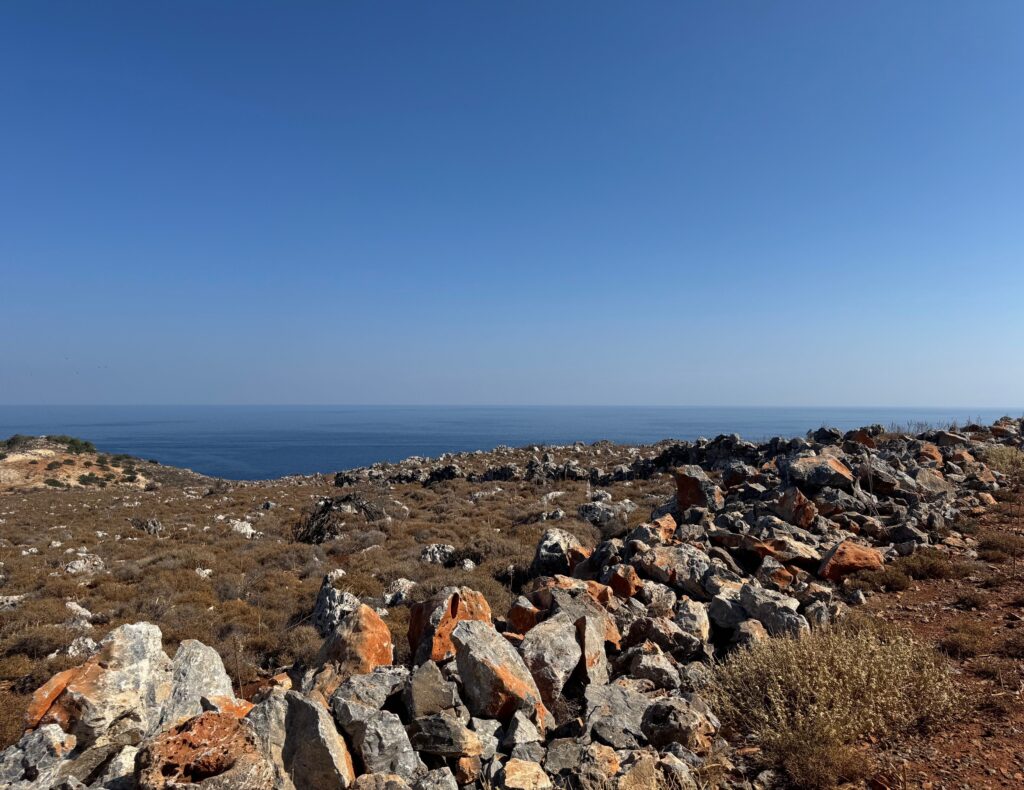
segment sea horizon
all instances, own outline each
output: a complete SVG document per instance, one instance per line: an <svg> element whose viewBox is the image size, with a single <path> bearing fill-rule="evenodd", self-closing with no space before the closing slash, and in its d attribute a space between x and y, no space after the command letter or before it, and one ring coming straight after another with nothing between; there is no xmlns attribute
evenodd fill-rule
<svg viewBox="0 0 1024 790"><path fill-rule="evenodd" d="M760 406L427 405L185 404L173 405L0 405L0 438L15 434L67 434L91 441L103 452L125 453L217 477L240 480L257 480L329 472L416 456L435 457L448 453L492 450L498 446L561 445L606 440L621 444L646 445L665 440L686 440L735 433L751 441L802 435L825 424L844 430L870 425L918 427L976 420L989 423L1002 416L1022 414L1020 407Z"/></svg>

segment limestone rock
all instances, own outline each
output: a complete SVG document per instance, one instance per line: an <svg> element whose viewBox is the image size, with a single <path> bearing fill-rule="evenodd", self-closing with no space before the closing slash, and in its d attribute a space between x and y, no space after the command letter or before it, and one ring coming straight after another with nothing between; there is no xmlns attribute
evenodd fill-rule
<svg viewBox="0 0 1024 790"><path fill-rule="evenodd" d="M355 775L352 760L347 747L325 707L294 691L271 689L265 698L255 706L246 718L251 725L262 748L269 757L275 769L275 787L284 790L301 790L308 787L328 787L349 788L354 781Z"/></svg>
<svg viewBox="0 0 1024 790"><path fill-rule="evenodd" d="M476 717L493 718L505 722L509 721L517 710L527 710L533 717L535 722L543 727L548 715L535 681L518 653L489 623L473 620L459 622L452 634L452 640L456 648L456 662L469 709Z"/></svg>
<svg viewBox="0 0 1024 790"><path fill-rule="evenodd" d="M545 704L550 707L579 664L583 652L576 640L576 625L567 614L557 614L528 631L519 647L519 652L536 683ZM603 653L603 639L601 647Z"/></svg>
<svg viewBox="0 0 1024 790"><path fill-rule="evenodd" d="M262 751L250 726L230 715L206 712L173 727L142 747L137 754L138 786L141 790L161 790L195 785L216 790L242 787L258 790L271 790L274 786L274 770L267 757Z"/></svg>
<svg viewBox="0 0 1024 790"><path fill-rule="evenodd" d="M882 568L884 561L881 553L876 549L859 545L849 540L845 540L837 544L823 556L818 572L820 577L833 581L838 581L850 574L864 570L876 570Z"/></svg>
<svg viewBox="0 0 1024 790"><path fill-rule="evenodd" d="M453 656L455 651L451 636L458 623L469 620L491 623L491 610L483 595L469 588L446 587L430 599L412 607L408 632L409 645L416 665L428 660L443 661Z"/></svg>

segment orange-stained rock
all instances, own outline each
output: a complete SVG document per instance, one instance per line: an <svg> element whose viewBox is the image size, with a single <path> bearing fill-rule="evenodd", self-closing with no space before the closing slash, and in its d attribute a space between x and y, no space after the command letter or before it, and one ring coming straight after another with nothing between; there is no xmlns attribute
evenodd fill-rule
<svg viewBox="0 0 1024 790"><path fill-rule="evenodd" d="M629 598L637 594L643 587L643 583L636 571L631 565L619 564L612 568L608 580L608 584L615 594L623 598Z"/></svg>
<svg viewBox="0 0 1024 790"><path fill-rule="evenodd" d="M207 709L216 712L221 713L239 718L244 718L253 707L253 703L243 699L219 695L214 695L206 698Z"/></svg>
<svg viewBox="0 0 1024 790"><path fill-rule="evenodd" d="M456 662L464 689L464 699L473 715L484 718L494 718L507 723L517 711L521 710L530 715L536 725L543 732L547 725L549 715L543 703L541 694L529 670L516 650L488 623L480 621L461 621L453 631L452 639L456 649Z"/></svg>
<svg viewBox="0 0 1024 790"><path fill-rule="evenodd" d="M515 632L523 635L536 625L540 618L541 613L539 609L527 598L520 596L513 604L508 613L507 621L511 629Z"/></svg>
<svg viewBox="0 0 1024 790"><path fill-rule="evenodd" d="M553 577L541 577L532 581L527 587L527 596L540 610L548 610L551 606L552 600L551 593L555 590L563 590L574 594L584 592L590 596L593 600L602 605L610 603L614 595L610 587L593 580L578 579L562 575L557 575Z"/></svg>
<svg viewBox="0 0 1024 790"><path fill-rule="evenodd" d="M848 437L848 439L869 448L875 448L877 445L874 439L865 429L861 428L851 432Z"/></svg>
<svg viewBox="0 0 1024 790"><path fill-rule="evenodd" d="M778 501L771 503L770 507L779 517L788 522L804 529L810 528L818 514L818 510L814 503L805 496L799 489L794 486L787 489Z"/></svg>
<svg viewBox="0 0 1024 790"><path fill-rule="evenodd" d="M482 769L480 756L462 756L456 762L455 772L456 781L461 785L470 784L476 781L479 777Z"/></svg>
<svg viewBox="0 0 1024 790"><path fill-rule="evenodd" d="M56 674L34 692L31 698L25 714L25 729L32 729L39 725L44 716L50 711L54 703L64 691L69 682L81 672L82 667L75 667ZM50 722L59 724L64 729L68 728L67 711L55 712L55 715L50 718Z"/></svg>
<svg viewBox="0 0 1024 790"><path fill-rule="evenodd" d="M290 677L287 673L282 672L271 677L269 681L269 685L275 687L279 687L287 690L292 688L292 681Z"/></svg>
<svg viewBox="0 0 1024 790"><path fill-rule="evenodd" d="M386 624L371 607L361 604L357 609L345 616L325 641L317 657L317 663L321 665L329 663L336 665L341 673L348 676L368 673L378 666L391 665L394 651L391 634Z"/></svg>
<svg viewBox="0 0 1024 790"><path fill-rule="evenodd" d="M708 477L701 467L694 465L689 465L681 467L673 472L677 490L676 499L678 507L681 512L691 507L698 507L713 510L720 510L724 504L724 495L720 488Z"/></svg>
<svg viewBox="0 0 1024 790"><path fill-rule="evenodd" d="M206 712L164 732L139 750L136 760L139 790L156 790L194 784L202 785L205 779L217 787L236 787L257 790L270 790L274 785L274 774L272 766L257 744L254 734L247 724L228 714Z"/></svg>
<svg viewBox="0 0 1024 790"><path fill-rule="evenodd" d="M354 675L371 673L375 667L390 665L393 660L393 645L390 630L377 613L367 605L361 603L358 608L344 616L323 644L316 659L316 664L321 667L306 688L307 694L327 707L331 696L343 682Z"/></svg>
<svg viewBox="0 0 1024 790"><path fill-rule="evenodd" d="M412 607L408 632L408 638L415 665L427 660L444 661L455 654L455 648L451 640L451 633L460 621L473 620L490 623L492 618L490 607L482 594L467 587L446 587L431 598Z"/></svg>
<svg viewBox="0 0 1024 790"><path fill-rule="evenodd" d="M547 790L553 787L552 783L539 763L516 758L512 758L504 765L501 775L501 787L511 790Z"/></svg>
<svg viewBox="0 0 1024 790"><path fill-rule="evenodd" d="M862 546L847 540L841 542L831 549L823 558L817 575L832 581L837 581L850 574L864 570L876 570L882 567L884 562L882 554L876 549Z"/></svg>
<svg viewBox="0 0 1024 790"><path fill-rule="evenodd" d="M653 521L652 525L655 529L657 535L661 538L661 542L668 543L672 541L678 525L674 517L670 513L665 515Z"/></svg>
<svg viewBox="0 0 1024 790"><path fill-rule="evenodd" d="M982 505L989 507L993 506L997 503L995 499L990 493L984 492L980 492L976 494L977 498Z"/></svg>
<svg viewBox="0 0 1024 790"><path fill-rule="evenodd" d="M933 461L939 463L943 463L943 456L941 451L938 446L929 442L924 442L918 453L917 458L919 462L924 461Z"/></svg>
<svg viewBox="0 0 1024 790"><path fill-rule="evenodd" d="M791 483L810 486L816 488L830 486L840 488L846 488L851 487L854 479L853 472L840 459L827 455L807 456L794 459L787 464L785 470Z"/></svg>
<svg viewBox="0 0 1024 790"><path fill-rule="evenodd" d="M952 453L949 460L956 464L963 466L967 464L975 463L976 461L975 457L969 452L963 449L958 449Z"/></svg>

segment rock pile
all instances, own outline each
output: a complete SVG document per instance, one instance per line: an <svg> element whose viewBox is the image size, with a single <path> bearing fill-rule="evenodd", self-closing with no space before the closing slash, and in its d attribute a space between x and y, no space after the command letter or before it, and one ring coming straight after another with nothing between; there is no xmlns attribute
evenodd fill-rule
<svg viewBox="0 0 1024 790"><path fill-rule="evenodd" d="M610 472L619 479L671 470L677 492L641 525L589 547L563 529L547 529L536 548L530 576L504 617L495 617L484 595L465 587L448 587L411 606L408 631L411 666L395 666L391 632L376 610L325 580L312 619L325 641L311 667L295 667L247 700L235 699L219 655L199 642L184 642L172 659L163 652L159 630L146 622L114 629L84 664L56 675L36 692L27 712L25 737L0 755L0 784L20 788L167 788L197 785L214 788L545 788L564 785L627 788L700 786L702 765L713 751L718 765L729 765L716 717L703 697L711 660L745 644L775 636L797 637L839 619L858 598L843 582L848 576L925 548L970 552L970 541L952 530L958 518L990 505L1001 476L982 461L989 446L1021 443L1021 422L1004 420L991 427L969 426L962 432L932 431L915 437L887 434L878 426L845 433L823 428L805 439L747 443L734 436L667 446L659 455ZM538 460L524 470L512 465L487 470L481 479L607 479L607 473ZM458 465L401 469L423 482L465 475ZM329 533L345 502L324 503L308 538ZM582 514L605 526L604 499L596 495ZM414 585L394 591L393 606L406 604Z"/></svg>

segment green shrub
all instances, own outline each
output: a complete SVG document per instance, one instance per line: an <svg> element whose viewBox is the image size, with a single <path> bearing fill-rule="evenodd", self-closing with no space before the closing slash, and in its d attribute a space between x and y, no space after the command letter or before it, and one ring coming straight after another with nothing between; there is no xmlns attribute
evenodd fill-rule
<svg viewBox="0 0 1024 790"><path fill-rule="evenodd" d="M728 732L754 735L766 759L784 770L799 787L820 788L863 776L864 761L855 748L866 739L887 739L932 726L951 714L958 697L946 664L935 651L893 627L859 621L812 633L801 639L770 639L740 651L717 667L711 692L713 705Z"/></svg>

